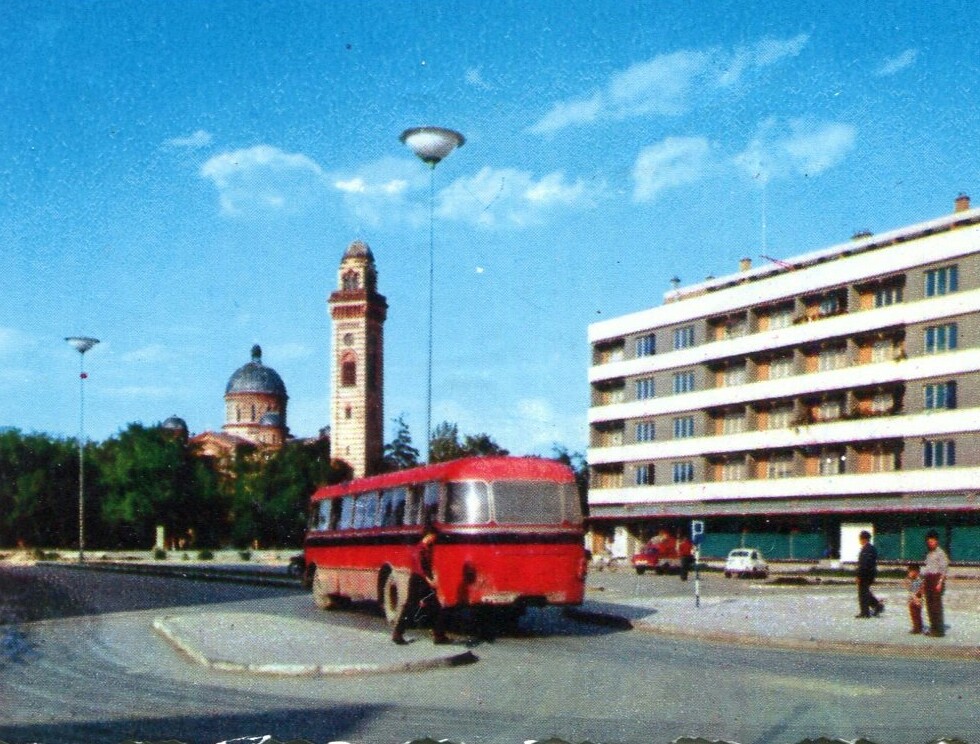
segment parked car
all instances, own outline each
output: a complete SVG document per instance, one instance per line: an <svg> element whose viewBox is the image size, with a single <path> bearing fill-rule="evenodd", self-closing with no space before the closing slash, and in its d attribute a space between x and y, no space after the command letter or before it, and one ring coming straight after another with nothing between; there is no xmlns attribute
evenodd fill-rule
<svg viewBox="0 0 980 744"><path fill-rule="evenodd" d="M725 578L750 576L761 578L767 578L769 573L768 566L762 555L761 551L755 548L738 548L731 551L727 557L724 569Z"/></svg>

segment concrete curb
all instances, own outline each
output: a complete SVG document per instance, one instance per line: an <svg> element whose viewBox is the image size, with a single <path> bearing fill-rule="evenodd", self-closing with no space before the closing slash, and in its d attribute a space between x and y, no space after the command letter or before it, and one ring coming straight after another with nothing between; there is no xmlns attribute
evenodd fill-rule
<svg viewBox="0 0 980 744"><path fill-rule="evenodd" d="M673 627L666 627L642 621L633 624L634 629L652 634L689 641L693 640L711 643L792 651L837 652L858 655L876 655L909 658L925 657L948 660L980 660L980 648L959 646L892 644L873 642L860 642L852 643L816 639L765 637L718 631L694 631Z"/></svg>
<svg viewBox="0 0 980 744"><path fill-rule="evenodd" d="M261 586L273 586L293 588L303 588L300 579L289 576L254 570L232 568L226 569L189 566L158 565L106 562L90 562L82 564L72 563L57 563L52 565L71 569L147 575L203 581L234 583Z"/></svg>
<svg viewBox="0 0 980 744"><path fill-rule="evenodd" d="M180 652L196 663L209 669L226 672L248 673L257 675L283 677L348 676L416 672L467 665L478 661L478 657L469 650L458 654L428 659L387 664L279 664L275 663L261 664L252 664L208 657L206 653L184 639L166 622L171 618L165 616L154 619L152 628Z"/></svg>

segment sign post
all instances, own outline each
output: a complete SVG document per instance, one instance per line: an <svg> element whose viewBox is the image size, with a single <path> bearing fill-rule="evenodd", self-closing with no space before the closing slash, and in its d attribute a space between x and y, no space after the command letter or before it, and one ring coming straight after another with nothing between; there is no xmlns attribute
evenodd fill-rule
<svg viewBox="0 0 980 744"><path fill-rule="evenodd" d="M703 520L692 520L691 525L691 540L694 546L694 572L695 578L694 582L695 600L695 607L700 608L700 575L699 571L700 559L700 546L705 534L705 524Z"/></svg>

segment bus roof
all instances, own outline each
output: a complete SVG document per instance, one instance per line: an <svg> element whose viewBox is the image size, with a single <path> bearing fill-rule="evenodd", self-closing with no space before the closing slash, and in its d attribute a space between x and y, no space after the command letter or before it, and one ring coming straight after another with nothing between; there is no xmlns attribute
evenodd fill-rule
<svg viewBox="0 0 980 744"><path fill-rule="evenodd" d="M347 495L432 481L474 479L489 480L544 480L573 483L576 478L570 468L556 461L535 457L468 457L462 459L357 479L334 485L320 487L313 493L312 500L328 499Z"/></svg>

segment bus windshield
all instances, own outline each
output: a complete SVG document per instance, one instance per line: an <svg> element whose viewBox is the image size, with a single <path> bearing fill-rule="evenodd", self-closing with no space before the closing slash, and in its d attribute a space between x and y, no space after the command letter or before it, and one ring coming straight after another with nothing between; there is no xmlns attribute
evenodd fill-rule
<svg viewBox="0 0 980 744"><path fill-rule="evenodd" d="M495 481L490 484L480 481L453 482L449 484L446 516L448 522L458 524L483 524L493 521L500 524L558 524L565 523L577 525L581 523L581 512L576 490L574 484L545 481L514 480L510 481Z"/></svg>

